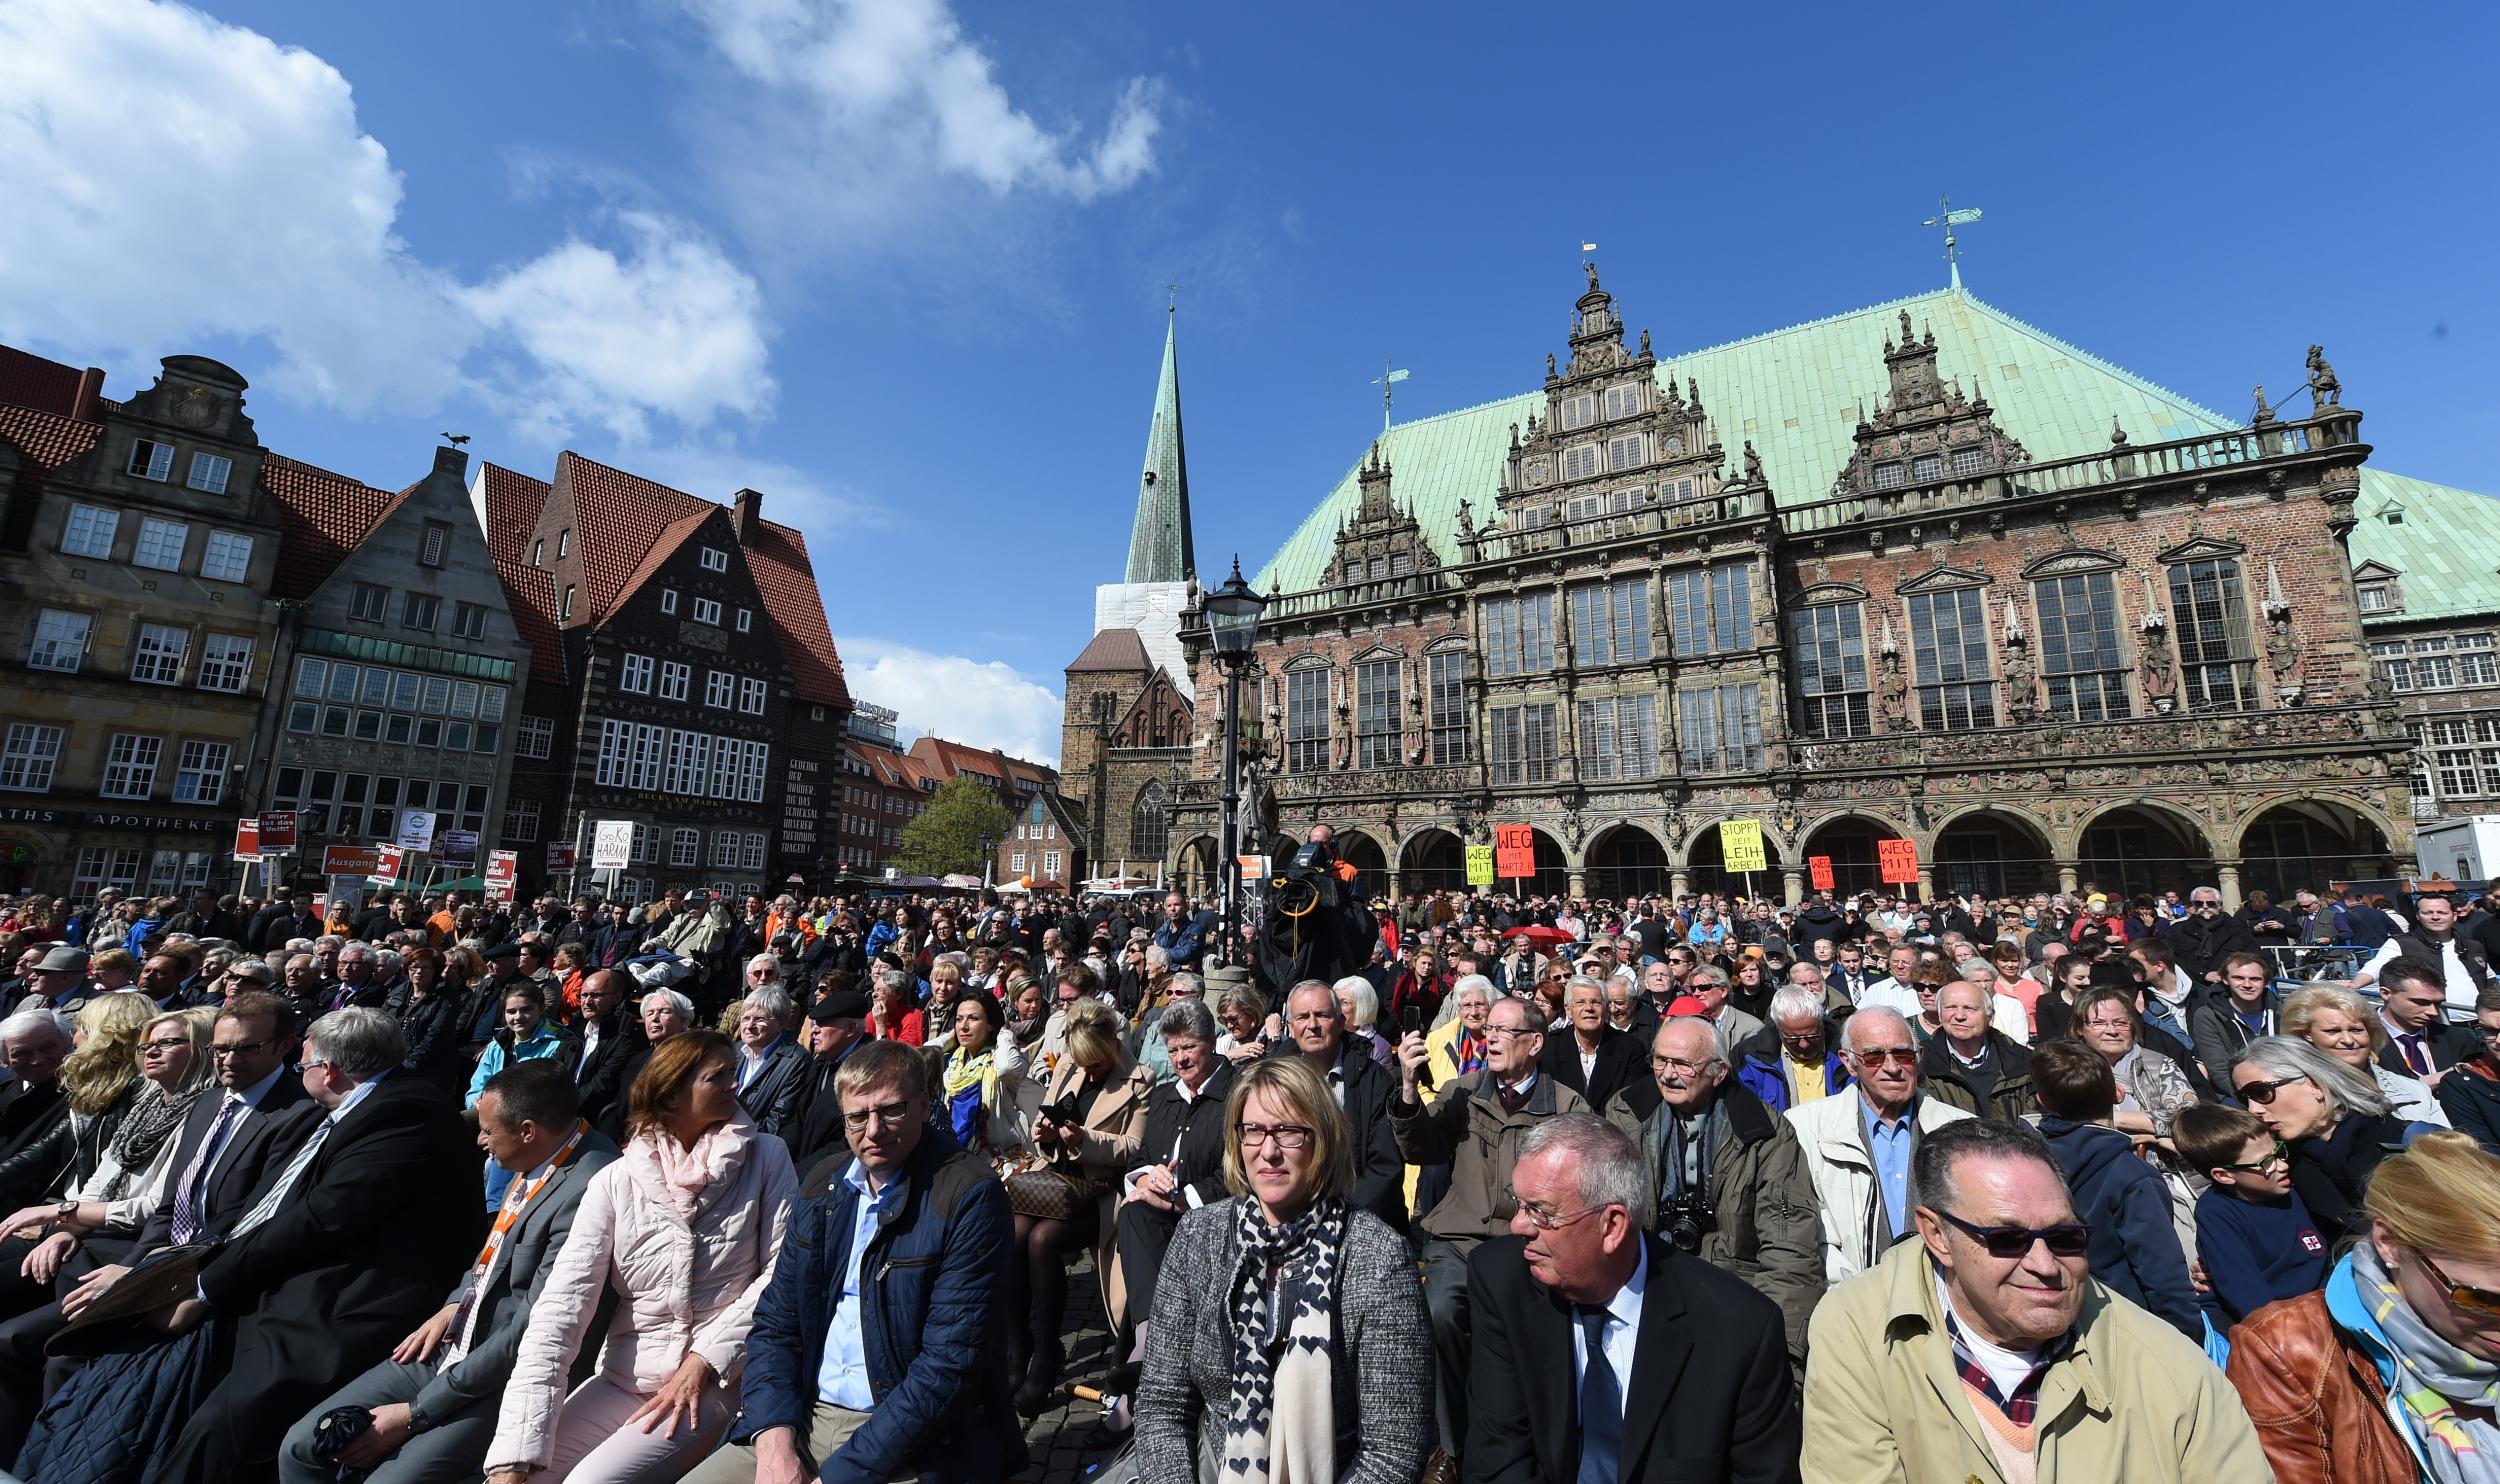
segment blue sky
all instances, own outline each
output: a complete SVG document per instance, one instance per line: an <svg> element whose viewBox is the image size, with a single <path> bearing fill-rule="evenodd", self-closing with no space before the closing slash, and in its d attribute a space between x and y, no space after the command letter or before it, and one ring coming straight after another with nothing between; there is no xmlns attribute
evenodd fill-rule
<svg viewBox="0 0 2500 1484"><path fill-rule="evenodd" d="M250 375L259 430L277 449L392 488L423 473L438 430L469 432L473 454L544 476L565 446L717 499L746 484L807 533L855 687L919 727L1052 757L1060 668L1088 638L1093 585L1120 576L1167 295L1179 282L1185 414L1201 564L1264 560L1377 430L1380 358L1412 368L1400 407L1417 416L1527 390L1560 340L1583 238L1664 355L1940 285L1941 242L1920 224L1942 191L1987 213L1964 237L1966 280L1995 305L2215 408L2244 408L2251 383L2292 390L2307 343L2324 341L2385 468L2500 492L2500 319L2488 82L2500 60L2500 13L2486 6L1633 8L1616 24L1583 7L840 3L836 0L551 0L519 5L0 0L0 340L106 370L122 395L173 352L216 354Z"/></svg>

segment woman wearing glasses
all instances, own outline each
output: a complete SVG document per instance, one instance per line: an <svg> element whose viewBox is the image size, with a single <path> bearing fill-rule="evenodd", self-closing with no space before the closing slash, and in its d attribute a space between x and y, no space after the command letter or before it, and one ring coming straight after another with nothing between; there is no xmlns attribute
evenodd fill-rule
<svg viewBox="0 0 2500 1484"><path fill-rule="evenodd" d="M1408 1484L1422 1473L1432 1422L1433 1359L1422 1294L1406 1242L1379 1219L1344 1200L1353 1182L1352 1136L1345 1117L1305 1058L1265 1059L1243 1069L1225 1105L1224 1181L1234 1198L1187 1213L1175 1234L1158 1284L1135 1409L1139 1478L1163 1481L1345 1480L1358 1484Z"/></svg>
<svg viewBox="0 0 2500 1484"><path fill-rule="evenodd" d="M782 1237L798 1181L782 1141L756 1132L737 1100L734 1046L718 1031L695 1028L656 1045L630 1093L631 1138L622 1157L594 1175L531 1313L487 1454L487 1484L560 1484L568 1478L670 1484L713 1450L738 1408L738 1384L745 1341ZM612 1287L618 1302L594 1375L568 1394L564 1383L603 1293Z"/></svg>
<svg viewBox="0 0 2500 1484"><path fill-rule="evenodd" d="M2232 1065L2231 1078L2236 1095L2288 1147L2292 1160L2292 1185L2329 1238L2367 1233L2362 1199L2378 1166L2405 1143L2416 1126L2395 1115L2373 1081L2306 1042L2278 1035L2253 1041Z"/></svg>
<svg viewBox="0 0 2500 1484"><path fill-rule="evenodd" d="M2141 1044L2143 1025L2133 992L2112 985L2087 989L2073 1004L2075 1035L2109 1062L2117 1082L2119 1101L2110 1126L2137 1138L2167 1139L2175 1113L2199 1100L2184 1070L2170 1058Z"/></svg>
<svg viewBox="0 0 2500 1484"><path fill-rule="evenodd" d="M2323 1291L2269 1304L2236 1328L2226 1373L2239 1392L2278 1480L2291 1484L2427 1480L2437 1484L2467 1484L2493 1478L2500 1439L2494 1404L2500 1404L2500 1162L2462 1135L2434 1131L2379 1165L2359 1217L2360 1240L2333 1266Z"/></svg>
<svg viewBox="0 0 2500 1484"><path fill-rule="evenodd" d="M2282 1035L2306 1042L2373 1081L2394 1112L2404 1120L2446 1125L2450 1119L2431 1089L2418 1079L2383 1065L2377 1055L2389 1042L2388 1033L2375 1008L2357 992L2337 986L2316 986L2294 992L2283 1000L2277 1020Z"/></svg>

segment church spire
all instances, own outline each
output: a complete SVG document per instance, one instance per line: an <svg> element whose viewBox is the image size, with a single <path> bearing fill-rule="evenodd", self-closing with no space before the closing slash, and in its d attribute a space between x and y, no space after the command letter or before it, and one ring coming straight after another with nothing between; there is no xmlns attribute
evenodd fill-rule
<svg viewBox="0 0 2500 1484"><path fill-rule="evenodd" d="M1125 578L1130 583L1194 581L1195 572L1176 355L1176 309L1168 311L1167 334L1154 403Z"/></svg>

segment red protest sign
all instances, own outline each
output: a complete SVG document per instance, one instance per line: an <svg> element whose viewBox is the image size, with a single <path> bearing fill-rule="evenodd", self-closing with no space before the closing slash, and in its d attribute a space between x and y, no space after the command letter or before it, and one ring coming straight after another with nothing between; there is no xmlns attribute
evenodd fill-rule
<svg viewBox="0 0 2500 1484"><path fill-rule="evenodd" d="M297 848L298 814L293 810L271 810L260 813L257 823L260 847L263 852L272 854L291 852Z"/></svg>
<svg viewBox="0 0 2500 1484"><path fill-rule="evenodd" d="M1523 825L1496 825L1495 829L1496 871L1497 876L1525 879L1536 875L1533 827Z"/></svg>
<svg viewBox="0 0 2500 1484"><path fill-rule="evenodd" d="M233 854L238 861L258 861L261 857L261 833L258 819L246 818L237 821Z"/></svg>
<svg viewBox="0 0 2500 1484"><path fill-rule="evenodd" d="M570 842L554 842L546 846L546 866L551 875L564 875L572 873L576 869L577 846Z"/></svg>
<svg viewBox="0 0 2500 1484"><path fill-rule="evenodd" d="M374 846L375 867L367 876L368 884L388 886L395 883L402 869L405 853L401 847L395 844Z"/></svg>
<svg viewBox="0 0 2500 1484"><path fill-rule="evenodd" d="M1832 857L1826 855L1810 856L1808 862L1812 888L1818 891L1830 891L1835 889L1835 876Z"/></svg>
<svg viewBox="0 0 2500 1484"><path fill-rule="evenodd" d="M517 872L517 852L510 850L495 850L490 853L484 876L489 894L499 901L508 903L513 899Z"/></svg>
<svg viewBox="0 0 2500 1484"><path fill-rule="evenodd" d="M1881 881L1887 884L1907 885L1917 882L1920 873L1915 842L1905 839L1885 839L1878 842Z"/></svg>
<svg viewBox="0 0 2500 1484"><path fill-rule="evenodd" d="M335 877L368 876L376 871L378 864L377 849L371 846L332 845L324 848L322 871L324 875Z"/></svg>

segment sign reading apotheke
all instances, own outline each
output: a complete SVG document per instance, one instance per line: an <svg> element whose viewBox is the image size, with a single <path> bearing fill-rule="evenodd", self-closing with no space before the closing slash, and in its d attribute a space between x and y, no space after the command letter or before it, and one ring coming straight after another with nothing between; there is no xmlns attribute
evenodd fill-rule
<svg viewBox="0 0 2500 1484"><path fill-rule="evenodd" d="M232 827L231 817L193 818L163 815L34 807L0 807L0 823L114 829L221 834Z"/></svg>

